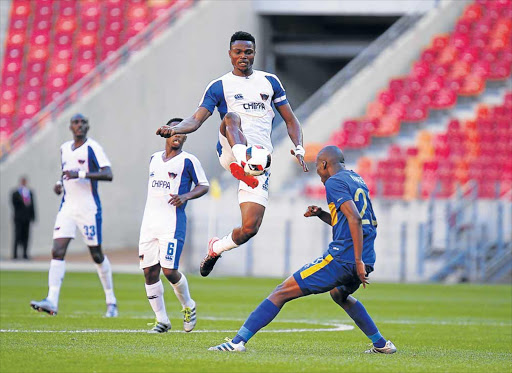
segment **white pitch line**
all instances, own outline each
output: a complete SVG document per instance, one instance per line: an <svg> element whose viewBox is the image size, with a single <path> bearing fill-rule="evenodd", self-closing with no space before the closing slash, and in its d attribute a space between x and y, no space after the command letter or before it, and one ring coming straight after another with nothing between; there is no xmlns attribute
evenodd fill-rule
<svg viewBox="0 0 512 373"><path fill-rule="evenodd" d="M336 323L328 323L311 320L276 320L275 323L292 323L301 324L320 325L327 326L324 328L299 328L277 329L266 329L259 331L266 333L284 333L307 332L332 332L353 330L355 326ZM94 329L72 330L31 330L9 329L0 329L0 333L77 333L75 334L84 333L147 333L149 329ZM204 320L219 321L243 321L246 319L241 319L221 317L216 317L207 316L200 318ZM192 331L195 333L235 333L239 330L216 330L200 329ZM180 333L186 333L182 330L172 330L169 332Z"/></svg>
<svg viewBox="0 0 512 373"><path fill-rule="evenodd" d="M83 334L92 333L147 333L149 329L140 329L136 330L126 329L95 329L73 330L30 330L8 329L0 329L0 333L61 333L78 334L85 333ZM334 328L298 329L289 329L261 330L260 333L283 333L306 332L331 332L352 330L355 327L341 324ZM206 330L195 330L191 333L235 333L239 330ZM168 332L181 333L186 333L182 330L171 330Z"/></svg>
<svg viewBox="0 0 512 373"><path fill-rule="evenodd" d="M383 323L388 324L411 325L443 325L466 326L512 326L512 323L503 322L487 321L453 321L431 320L376 320L376 324Z"/></svg>

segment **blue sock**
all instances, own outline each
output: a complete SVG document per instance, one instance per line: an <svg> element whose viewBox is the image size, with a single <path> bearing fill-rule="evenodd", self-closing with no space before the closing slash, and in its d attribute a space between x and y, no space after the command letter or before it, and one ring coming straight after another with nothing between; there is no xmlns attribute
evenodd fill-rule
<svg viewBox="0 0 512 373"><path fill-rule="evenodd" d="M238 343L242 341L246 342L256 333L262 328L271 322L277 315L280 311L280 308L275 305L269 300L265 299L250 315L238 332L236 336L232 340L233 343Z"/></svg>
<svg viewBox="0 0 512 373"><path fill-rule="evenodd" d="M349 316L353 319L356 324L363 332L372 342L374 346L380 348L385 346L386 340L383 338L375 324L363 305L358 301L353 305L346 311Z"/></svg>

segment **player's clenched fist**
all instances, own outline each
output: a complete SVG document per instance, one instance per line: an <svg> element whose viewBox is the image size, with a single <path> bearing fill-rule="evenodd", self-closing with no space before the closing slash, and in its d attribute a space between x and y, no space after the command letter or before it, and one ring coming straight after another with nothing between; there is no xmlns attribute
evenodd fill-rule
<svg viewBox="0 0 512 373"><path fill-rule="evenodd" d="M171 126L166 125L162 125L156 132L156 135L158 135L165 138L169 138L173 136L175 134L174 131Z"/></svg>
<svg viewBox="0 0 512 373"><path fill-rule="evenodd" d="M63 190L63 186L61 181L60 180L56 182L54 186L54 189L53 189L56 194L59 195L61 194Z"/></svg>
<svg viewBox="0 0 512 373"><path fill-rule="evenodd" d="M322 208L317 206L311 205L312 206L308 206L307 210L304 214L305 217L318 216L319 216L322 211L323 211Z"/></svg>
<svg viewBox="0 0 512 373"><path fill-rule="evenodd" d="M188 197L186 195L170 194L170 198L171 197L168 202L170 204L176 207L179 207L186 203L188 201Z"/></svg>

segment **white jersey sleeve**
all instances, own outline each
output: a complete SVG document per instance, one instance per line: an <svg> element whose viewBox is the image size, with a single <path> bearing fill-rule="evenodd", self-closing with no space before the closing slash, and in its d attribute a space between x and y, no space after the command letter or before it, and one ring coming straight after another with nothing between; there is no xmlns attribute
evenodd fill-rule
<svg viewBox="0 0 512 373"><path fill-rule="evenodd" d="M199 185L209 186L209 183L207 179L203 168L200 162L195 156L191 154L187 154L187 156L190 160L191 161L191 165L192 166L186 167L187 173L188 171L193 182L196 186Z"/></svg>
<svg viewBox="0 0 512 373"><path fill-rule="evenodd" d="M91 139L90 140L90 145L93 154L96 159L99 168L109 167L112 165L111 164L108 158L101 145L95 141Z"/></svg>

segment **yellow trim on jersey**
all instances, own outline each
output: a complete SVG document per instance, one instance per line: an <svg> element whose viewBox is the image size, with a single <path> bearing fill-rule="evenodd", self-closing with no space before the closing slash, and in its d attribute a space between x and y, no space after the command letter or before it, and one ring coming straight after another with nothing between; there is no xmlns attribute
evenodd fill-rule
<svg viewBox="0 0 512 373"><path fill-rule="evenodd" d="M331 226L335 226L337 224L338 220L337 216L337 212L335 204L332 201L328 206L330 211L331 217Z"/></svg>
<svg viewBox="0 0 512 373"><path fill-rule="evenodd" d="M316 264L308 268L301 272L300 273L301 278L304 279L309 276L315 273L326 266L327 265L333 260L333 257L329 254L319 263Z"/></svg>

